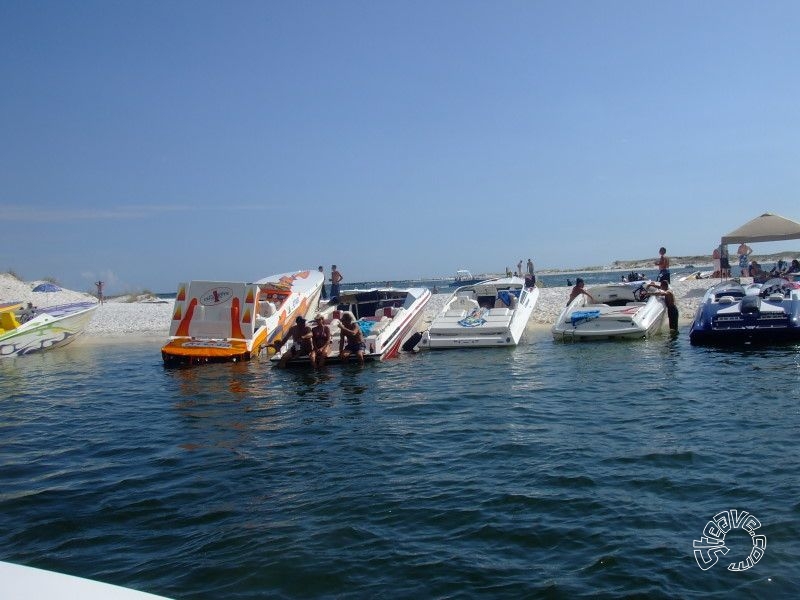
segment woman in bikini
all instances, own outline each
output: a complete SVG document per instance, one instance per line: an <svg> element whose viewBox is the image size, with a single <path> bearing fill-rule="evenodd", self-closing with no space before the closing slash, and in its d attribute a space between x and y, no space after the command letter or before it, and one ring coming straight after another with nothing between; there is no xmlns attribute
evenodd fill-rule
<svg viewBox="0 0 800 600"><path fill-rule="evenodd" d="M331 342L331 334L330 327L325 324L323 315L317 315L314 320L315 325L312 329L312 344L316 357L315 367L323 367L330 350Z"/></svg>

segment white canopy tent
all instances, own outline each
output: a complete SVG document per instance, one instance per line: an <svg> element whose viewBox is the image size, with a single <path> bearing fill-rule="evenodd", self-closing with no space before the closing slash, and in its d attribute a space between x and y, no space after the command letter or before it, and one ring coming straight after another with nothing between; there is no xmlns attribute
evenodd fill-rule
<svg viewBox="0 0 800 600"><path fill-rule="evenodd" d="M721 244L731 244L747 242L752 243L800 239L800 223L772 213L764 213L731 232L721 237Z"/></svg>

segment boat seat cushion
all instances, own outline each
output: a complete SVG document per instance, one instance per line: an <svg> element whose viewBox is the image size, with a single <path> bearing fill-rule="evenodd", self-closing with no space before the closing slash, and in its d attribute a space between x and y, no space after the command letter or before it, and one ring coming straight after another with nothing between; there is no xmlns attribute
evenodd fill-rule
<svg viewBox="0 0 800 600"><path fill-rule="evenodd" d="M13 312L7 311L0 313L0 327L4 330L8 331L13 330L20 326Z"/></svg>
<svg viewBox="0 0 800 600"><path fill-rule="evenodd" d="M188 334L193 337L222 338L229 338L231 335L231 320L221 321L216 321L202 320L204 321L191 322Z"/></svg>
<svg viewBox="0 0 800 600"><path fill-rule="evenodd" d="M731 296L722 296L718 298L718 302L721 304L731 304L735 302L736 300Z"/></svg>
<svg viewBox="0 0 800 600"><path fill-rule="evenodd" d="M474 308L478 308L479 306L478 302L473 299L465 297L458 297L451 303L450 308L454 310L470 310Z"/></svg>

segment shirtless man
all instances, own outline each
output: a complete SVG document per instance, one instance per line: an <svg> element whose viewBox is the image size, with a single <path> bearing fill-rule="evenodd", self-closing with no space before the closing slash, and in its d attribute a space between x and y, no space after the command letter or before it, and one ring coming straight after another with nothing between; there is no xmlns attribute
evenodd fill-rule
<svg viewBox="0 0 800 600"><path fill-rule="evenodd" d="M314 326L312 329L312 344L316 359L315 366L320 367L324 366L327 357L330 351L331 343L331 334L330 327L325 324L323 315L317 315L314 319Z"/></svg>
<svg viewBox="0 0 800 600"><path fill-rule="evenodd" d="M653 283L646 285L647 294L652 295L663 296L666 307L669 325L669 329L672 331L677 331L678 327L678 319L679 315L675 300L674 294L666 280L661 280L660 285L660 289L656 290L651 289L657 285Z"/></svg>
<svg viewBox="0 0 800 600"><path fill-rule="evenodd" d="M653 264L660 270L657 277L658 281L666 281L669 283L671 279L669 267L670 267L670 263L669 259L666 255L666 248L662 247L659 250L659 259Z"/></svg>
<svg viewBox="0 0 800 600"><path fill-rule="evenodd" d="M340 337L339 352L341 361L345 362L354 352L357 356L360 364L364 365L364 352L366 347L361 329L355 321L350 313L345 312L342 316L339 326L340 328Z"/></svg>
<svg viewBox="0 0 800 600"><path fill-rule="evenodd" d="M576 280L575 286L572 289L567 303L568 305L578 296L582 294L587 296L590 302L593 303L595 302L591 294L587 292L584 288L585 284L583 279L579 277Z"/></svg>
<svg viewBox="0 0 800 600"><path fill-rule="evenodd" d="M330 298L338 298L340 291L340 283L343 279L343 277L336 265L332 265L331 270L331 275L330 279L331 283Z"/></svg>
<svg viewBox="0 0 800 600"><path fill-rule="evenodd" d="M289 360L301 356L308 355L311 363L315 365L315 353L312 342L312 330L308 326L304 317L298 316L295 321L295 323L287 332L286 336L281 340L272 344L276 351L280 349L284 342L290 338L292 342L292 346L284 353L279 362L278 367L281 368L285 367Z"/></svg>

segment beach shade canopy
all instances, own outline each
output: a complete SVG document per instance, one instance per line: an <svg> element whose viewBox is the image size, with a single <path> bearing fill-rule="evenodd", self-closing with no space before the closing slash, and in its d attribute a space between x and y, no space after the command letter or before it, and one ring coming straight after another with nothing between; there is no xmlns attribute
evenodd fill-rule
<svg viewBox="0 0 800 600"><path fill-rule="evenodd" d="M751 243L800 239L800 223L771 213L765 213L720 238L722 244L730 244L747 242Z"/></svg>
<svg viewBox="0 0 800 600"><path fill-rule="evenodd" d="M52 283L44 283L40 284L33 288L32 292L56 292L61 291L60 287Z"/></svg>

